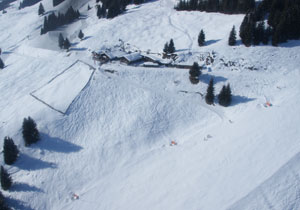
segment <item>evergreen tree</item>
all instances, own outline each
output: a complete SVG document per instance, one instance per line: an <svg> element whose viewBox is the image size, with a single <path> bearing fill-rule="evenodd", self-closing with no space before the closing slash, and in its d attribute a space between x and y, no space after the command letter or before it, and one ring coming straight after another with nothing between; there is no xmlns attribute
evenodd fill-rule
<svg viewBox="0 0 300 210"><path fill-rule="evenodd" d="M0 210L11 210L11 208L10 208L6 205L5 198L0 190Z"/></svg>
<svg viewBox="0 0 300 210"><path fill-rule="evenodd" d="M198 36L198 45L200 46L204 46L205 44L205 34L203 30L201 30Z"/></svg>
<svg viewBox="0 0 300 210"><path fill-rule="evenodd" d="M25 146L28 146L32 144L37 142L40 138L40 135L35 122L31 117L27 117L29 118L24 118L23 124L22 127L22 132L23 138L25 142Z"/></svg>
<svg viewBox="0 0 300 210"><path fill-rule="evenodd" d="M168 53L172 54L173 53L175 52L175 48L174 44L173 39L171 39L168 47Z"/></svg>
<svg viewBox="0 0 300 210"><path fill-rule="evenodd" d="M215 99L214 90L214 82L212 77L211 79L208 86L206 95L205 97L206 103L210 105L214 103L214 97Z"/></svg>
<svg viewBox="0 0 300 210"><path fill-rule="evenodd" d="M43 15L45 12L44 8L42 3L40 3L38 11L38 15Z"/></svg>
<svg viewBox="0 0 300 210"><path fill-rule="evenodd" d="M233 26L232 30L231 30L228 42L229 45L232 46L236 45L236 33L235 26Z"/></svg>
<svg viewBox="0 0 300 210"><path fill-rule="evenodd" d="M58 40L58 44L61 50L63 48L65 40L64 39L62 34L60 32Z"/></svg>
<svg viewBox="0 0 300 210"><path fill-rule="evenodd" d="M189 71L190 77L195 78L199 78L199 77L201 74L200 68L197 62L194 62L190 70Z"/></svg>
<svg viewBox="0 0 300 210"><path fill-rule="evenodd" d="M80 30L78 36L78 38L82 40L84 36L84 32L83 34L82 30Z"/></svg>
<svg viewBox="0 0 300 210"><path fill-rule="evenodd" d="M9 165L11 165L16 161L18 157L19 151L16 145L14 144L13 140L9 137L5 137L4 140L3 152L4 158L4 162Z"/></svg>
<svg viewBox="0 0 300 210"><path fill-rule="evenodd" d="M9 190L12 184L12 180L10 176L4 168L5 167L1 166L1 170L0 174L1 180L1 186L3 190Z"/></svg>
<svg viewBox="0 0 300 210"><path fill-rule="evenodd" d="M169 53L169 45L167 41L164 46L163 52L167 54Z"/></svg>
<svg viewBox="0 0 300 210"><path fill-rule="evenodd" d="M64 42L64 46L63 44L64 49L68 49L67 50L69 49L71 45L68 39L66 38Z"/></svg>
<svg viewBox="0 0 300 210"><path fill-rule="evenodd" d="M88 5L87 10L89 11L91 8L89 4Z"/></svg>
<svg viewBox="0 0 300 210"><path fill-rule="evenodd" d="M230 86L229 84L226 86L224 85L221 90L218 96L219 104L226 107L230 105L232 100L231 89L230 90Z"/></svg>
<svg viewBox="0 0 300 210"><path fill-rule="evenodd" d="M1 58L0 59L0 69L4 69L5 65Z"/></svg>

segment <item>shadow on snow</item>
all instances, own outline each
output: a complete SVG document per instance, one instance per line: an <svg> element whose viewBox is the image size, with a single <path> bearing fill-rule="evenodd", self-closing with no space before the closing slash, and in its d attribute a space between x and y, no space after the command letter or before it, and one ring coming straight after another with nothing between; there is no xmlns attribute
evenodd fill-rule
<svg viewBox="0 0 300 210"><path fill-rule="evenodd" d="M20 183L16 182L18 183L14 183L11 188L11 191L18 192L44 192L44 191L34 186L29 185L25 183Z"/></svg>
<svg viewBox="0 0 300 210"><path fill-rule="evenodd" d="M25 202L21 201L11 198L7 197L6 200L7 200L7 204L11 207L12 207L17 210L35 210L29 206L27 206Z"/></svg>
<svg viewBox="0 0 300 210"><path fill-rule="evenodd" d="M61 139L57 137L51 137L48 135L44 133L41 133L41 141L40 141L32 147L36 147L39 148L43 150L47 150L51 152L68 153L77 152L81 150L82 148L82 147L77 145Z"/></svg>
<svg viewBox="0 0 300 210"><path fill-rule="evenodd" d="M214 80L214 84L221 82L223 82L227 81L227 78L220 76L216 76L207 74L204 74L200 75L200 81L204 83L209 84L210 79L213 78Z"/></svg>
<svg viewBox="0 0 300 210"><path fill-rule="evenodd" d="M48 162L38 159L31 157L25 154L23 154L21 153L16 163L15 162L15 166L19 168L19 169L26 170L37 170L49 168L57 168L57 165L54 163Z"/></svg>
<svg viewBox="0 0 300 210"><path fill-rule="evenodd" d="M249 103L247 102L253 101L256 99L254 98L248 98L244 96L234 95L232 97L232 101L231 106L233 106L244 103Z"/></svg>

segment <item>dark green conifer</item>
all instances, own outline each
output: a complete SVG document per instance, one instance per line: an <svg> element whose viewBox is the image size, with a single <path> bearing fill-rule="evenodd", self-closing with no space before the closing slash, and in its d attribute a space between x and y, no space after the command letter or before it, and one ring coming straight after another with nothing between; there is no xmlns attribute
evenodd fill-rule
<svg viewBox="0 0 300 210"><path fill-rule="evenodd" d="M168 47L168 53L172 54L173 53L175 52L175 48L174 44L173 39L171 39Z"/></svg>
<svg viewBox="0 0 300 210"><path fill-rule="evenodd" d="M28 146L32 144L38 142L36 141L40 140L40 135L35 122L31 117L27 117L29 118L24 118L23 124L22 127L22 133L25 144L25 146Z"/></svg>
<svg viewBox="0 0 300 210"><path fill-rule="evenodd" d="M40 3L38 11L38 15L43 15L45 12L45 10L42 3Z"/></svg>
<svg viewBox="0 0 300 210"><path fill-rule="evenodd" d="M211 79L208 86L206 95L205 97L206 103L210 105L214 103L214 97L215 99L214 90L214 82L212 77Z"/></svg>
<svg viewBox="0 0 300 210"><path fill-rule="evenodd" d="M230 33L228 43L231 47L232 46L236 45L236 32L235 27L234 25Z"/></svg>
<svg viewBox="0 0 300 210"><path fill-rule="evenodd" d="M19 151L17 147L14 143L12 139L10 137L6 137L4 138L3 153L4 157L4 161L6 164L11 165L16 161L18 157Z"/></svg>
<svg viewBox="0 0 300 210"><path fill-rule="evenodd" d="M1 186L3 190L9 190L12 184L12 180L10 176L4 168L2 165L1 168L0 174L1 180Z"/></svg>
<svg viewBox="0 0 300 210"><path fill-rule="evenodd" d="M198 44L200 47L205 45L205 34L203 30L201 30L198 36Z"/></svg>

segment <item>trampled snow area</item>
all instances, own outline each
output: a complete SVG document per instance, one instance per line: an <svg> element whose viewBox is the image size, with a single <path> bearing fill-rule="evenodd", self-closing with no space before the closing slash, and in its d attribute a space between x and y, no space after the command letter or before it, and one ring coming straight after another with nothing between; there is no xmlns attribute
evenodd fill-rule
<svg viewBox="0 0 300 210"><path fill-rule="evenodd" d="M84 16L80 20L42 36L38 35L44 18L37 15L38 4L18 11L17 1L8 8L6 14L0 14L0 44L3 52L1 56L7 66L0 73L0 139L9 136L13 138L21 152L18 162L11 166L5 165L14 180L11 190L3 193L8 199L8 204L16 209L34 210L84 210L118 210L122 209L139 210L184 210L296 210L300 209L299 197L300 105L300 41L290 41L277 47L267 46L244 47L238 39L238 46L232 47L227 46L228 35L233 25L238 29L244 16L197 12L178 12L173 9L175 1L169 0L151 1L145 4L128 6L127 12L111 20L96 18L95 1L72 1ZM128 66L115 62L100 66L91 59L91 51L113 46L124 42L124 46L131 49L161 53L164 45L172 37L181 63L190 64L195 61L203 65L202 55L215 54L214 63L204 67L200 81L197 85L190 84L188 70L172 68L152 68ZM219 93L223 85L230 83L233 95L233 101L231 107L208 106L203 98L211 76L215 82L215 94ZM40 142L30 147L24 147L21 129L23 117L31 116L36 122L42 138ZM72 46L69 52L59 50L57 41L59 32L70 39ZM207 45L201 48L197 46L197 36L202 28L206 34ZM42 1L47 11L55 10L49 1ZM86 38L81 41L76 36L81 28ZM58 7L62 11L71 1L67 1ZM178 145L170 146L171 141L175 141ZM87 12L87 3L93 8ZM272 106L265 106L268 101Z"/></svg>

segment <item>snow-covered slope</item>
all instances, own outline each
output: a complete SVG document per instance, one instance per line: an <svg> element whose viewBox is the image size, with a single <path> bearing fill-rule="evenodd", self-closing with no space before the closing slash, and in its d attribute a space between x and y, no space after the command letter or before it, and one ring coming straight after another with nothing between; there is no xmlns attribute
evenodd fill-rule
<svg viewBox="0 0 300 210"><path fill-rule="evenodd" d="M140 5L129 5L127 12L111 20L96 18L95 1L77 1L75 6L85 17L70 25L44 35L39 35L43 18L37 15L38 4L18 11L16 2L7 9L8 13L0 15L0 43L3 52L1 56L7 67L0 71L0 139L10 135L20 148L21 154L14 166L6 166L14 181L11 191L4 193L10 205L18 209L108 209L171 209L231 210L252 209L300 209L298 184L300 173L297 163L299 159L300 87L299 81L300 75L300 41L291 41L278 47L267 46L245 47L240 45L230 48L227 44L228 35L233 25L238 28L244 16L196 12L178 12L173 9L174 0L159 0ZM127 48L162 53L163 45L173 37L177 52L184 63L198 62L202 65L201 55L216 52L215 62L203 70L200 83L196 85L190 84L188 70L171 68L152 68L125 66L117 62L98 66L91 58L91 51L119 44L121 40ZM225 108L218 105L208 107L202 97L212 76L215 80L216 94L224 84L230 83L234 97L232 106ZM40 142L30 147L24 147L21 131L23 117L31 116L37 122L42 138ZM57 40L60 32L74 44L69 52L59 50ZM201 28L206 32L207 45L201 48L197 47L197 37ZM43 1L46 11L55 10L49 1ZM76 36L81 28L87 38L81 41ZM71 2L67 1L57 8L62 11ZM79 200L72 200L73 192L79 196ZM272 107L264 107L266 101L272 102ZM235 62L235 66L224 65L229 61ZM172 140L177 141L177 146L169 146ZM87 4L94 8L87 12Z"/></svg>

